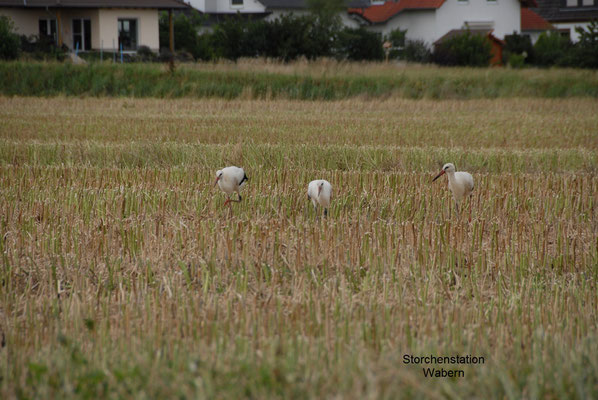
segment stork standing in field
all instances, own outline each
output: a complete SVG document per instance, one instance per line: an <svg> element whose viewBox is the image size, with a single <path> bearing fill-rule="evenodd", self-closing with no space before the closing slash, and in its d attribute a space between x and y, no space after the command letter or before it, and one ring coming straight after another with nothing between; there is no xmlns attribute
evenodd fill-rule
<svg viewBox="0 0 598 400"><path fill-rule="evenodd" d="M328 181L324 180L314 180L309 183L308 188L308 198L312 203L314 207L314 210L317 210L318 205L324 208L324 216L327 216L331 201L332 193L332 185Z"/></svg>
<svg viewBox="0 0 598 400"><path fill-rule="evenodd" d="M474 181L472 176L470 173L462 171L456 172L455 167L452 163L446 163L443 167L439 174L433 179L433 182L445 173L448 178L448 186L452 193L456 203L458 213L459 210L459 205L463 199L471 194L474 188Z"/></svg>
<svg viewBox="0 0 598 400"><path fill-rule="evenodd" d="M233 202L240 202L242 198L239 192L248 180L248 178L243 169L235 166L230 166L216 172L216 179L214 186L217 184L222 191L227 194L228 198L224 204L224 206ZM234 191L238 194L238 200L232 200L231 197Z"/></svg>

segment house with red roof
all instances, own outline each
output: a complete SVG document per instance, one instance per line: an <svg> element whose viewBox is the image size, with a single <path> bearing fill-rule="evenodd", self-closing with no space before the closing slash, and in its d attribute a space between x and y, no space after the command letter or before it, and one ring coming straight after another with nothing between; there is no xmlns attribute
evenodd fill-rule
<svg viewBox="0 0 598 400"><path fill-rule="evenodd" d="M541 33L557 29L545 19L530 8L521 8L521 33L530 36L532 44L535 44Z"/></svg>
<svg viewBox="0 0 598 400"><path fill-rule="evenodd" d="M406 30L406 38L412 40L422 40L430 45L451 31L468 28L470 29L491 31L493 36L500 40L506 35L521 31L521 9L530 6L535 6L535 0L393 0L378 4L374 3L366 8L349 8L349 14L358 19L371 30L387 35L392 31L397 29Z"/></svg>

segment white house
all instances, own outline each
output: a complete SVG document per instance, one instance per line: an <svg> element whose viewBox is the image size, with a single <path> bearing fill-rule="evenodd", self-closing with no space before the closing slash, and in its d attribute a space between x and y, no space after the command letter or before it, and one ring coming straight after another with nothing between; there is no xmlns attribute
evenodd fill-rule
<svg viewBox="0 0 598 400"><path fill-rule="evenodd" d="M257 0L188 0L189 4L194 8L206 14L235 14L239 13L244 14L265 14L266 8L264 4Z"/></svg>
<svg viewBox="0 0 598 400"><path fill-rule="evenodd" d="M239 14L246 18L258 18L263 17L269 21L275 20L281 16L291 14L298 16L309 14L307 0L189 0L190 5L210 17L208 24L216 23L228 15ZM358 21L350 17L347 11L341 11L339 15L343 24L352 27L359 27L360 25ZM350 0L347 5L350 7L366 7L370 5L370 0Z"/></svg>
<svg viewBox="0 0 598 400"><path fill-rule="evenodd" d="M531 0L399 0L375 4L365 8L353 8L348 11L350 15L358 19L372 30L385 35L396 29L407 30L405 38L413 40L423 40L430 45L451 31L467 28L479 30L491 30L493 35L499 39L504 39L505 35L521 31L521 8L536 4Z"/></svg>
<svg viewBox="0 0 598 400"><path fill-rule="evenodd" d="M586 29L592 19L598 19L598 0L536 0L537 4L537 8L533 8L533 11L547 21L564 35L568 36L574 42L579 41L579 36L575 28L580 27Z"/></svg>
<svg viewBox="0 0 598 400"><path fill-rule="evenodd" d="M538 14L531 9L527 8L521 8L521 33L530 37L532 44L535 44L541 34L545 32L551 31L556 29L555 27Z"/></svg>

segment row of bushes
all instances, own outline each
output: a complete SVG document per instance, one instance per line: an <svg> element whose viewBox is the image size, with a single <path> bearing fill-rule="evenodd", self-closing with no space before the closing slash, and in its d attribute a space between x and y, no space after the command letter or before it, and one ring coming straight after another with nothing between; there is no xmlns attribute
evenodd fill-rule
<svg viewBox="0 0 598 400"><path fill-rule="evenodd" d="M431 49L428 44L417 40L406 40L406 31L396 30L385 37L362 28L343 27L338 20L324 19L314 14L298 16L284 15L274 21L258 20L245 20L238 16L229 18L214 26L212 31L197 35L204 23L201 17L181 14L176 17L175 41L177 48L188 52L190 58L207 61L223 58L234 60L243 57L266 57L288 61L303 57L310 59L321 57L332 57L351 60L382 60L385 56L382 42L389 41L392 46L388 58L423 63L433 62L440 65L487 66L492 58L491 44L485 36L467 32L449 39ZM587 29L577 28L580 40L575 44L557 32L543 33L533 47L529 36L515 33L505 37L504 63L517 67L525 65L598 68L598 22L593 21ZM168 19L163 13L160 22L162 47L167 47L168 33Z"/></svg>
<svg viewBox="0 0 598 400"><path fill-rule="evenodd" d="M262 20L248 20L239 15L227 18L213 27L211 31L197 35L197 31L201 30L204 22L201 16L195 15L190 17L180 13L175 20L175 42L177 50L183 50L189 53L194 59L207 61L223 58L233 60L243 57L264 57L289 61L303 57L311 60L321 57L334 57L339 59L360 60L383 60L384 54L379 35L362 28L355 29L344 27L337 18L325 18L312 14L296 16L292 14L284 15L272 21ZM161 47L168 47L168 23L167 16L164 12L160 19L160 33Z"/></svg>
<svg viewBox="0 0 598 400"><path fill-rule="evenodd" d="M385 37L365 29L343 27L337 16L324 17L314 13L300 16L284 15L275 20L245 20L239 15L226 19L213 27L211 31L198 34L205 22L199 14L188 16L182 13L175 17L175 41L178 52L174 57L180 61L229 59L234 60L243 57L264 57L289 61L302 57L312 60L321 57L332 57L343 60L382 60L385 56L383 41L391 42L391 49L387 57L422 63L433 62L440 65L487 66L492 56L490 43L485 36L467 32L449 39L436 46L433 51L422 41L405 40L406 31L396 30ZM598 21L593 21L586 30L577 28L581 40L574 44L557 32L543 33L533 47L529 36L514 33L505 37L504 63L517 68L526 65L598 68ZM22 50L36 58L64 59L67 50L57 48L51 41L20 37L12 33L12 23L7 17L0 17L0 59L16 59ZM126 62L169 61L173 55L164 49L158 56L142 46L136 55L126 55ZM168 49L168 16L164 12L160 18L160 46ZM100 58L96 54L86 55L88 59ZM106 55L109 60L114 55Z"/></svg>
<svg viewBox="0 0 598 400"><path fill-rule="evenodd" d="M579 38L578 42L572 43L567 36L563 36L557 31L542 33L533 46L529 36L514 34L505 36L506 47L505 60L509 64L515 67L526 65L532 65L545 67L552 66L590 68L598 68L598 20L590 23L587 29L576 28Z"/></svg>

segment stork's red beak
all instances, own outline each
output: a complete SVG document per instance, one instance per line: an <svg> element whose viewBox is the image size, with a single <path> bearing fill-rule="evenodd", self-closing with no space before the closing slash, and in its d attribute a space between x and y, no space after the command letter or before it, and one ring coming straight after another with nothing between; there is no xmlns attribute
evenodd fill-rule
<svg viewBox="0 0 598 400"><path fill-rule="evenodd" d="M433 182L437 179L444 174L445 174L445 170L443 170L433 179L432 183Z"/></svg>
<svg viewBox="0 0 598 400"><path fill-rule="evenodd" d="M218 176L215 181L213 186L217 186L216 185L218 182L220 178Z"/></svg>
<svg viewBox="0 0 598 400"><path fill-rule="evenodd" d="M322 190L322 186L318 186L318 195L319 197Z"/></svg>

